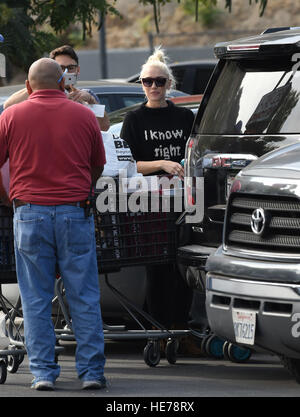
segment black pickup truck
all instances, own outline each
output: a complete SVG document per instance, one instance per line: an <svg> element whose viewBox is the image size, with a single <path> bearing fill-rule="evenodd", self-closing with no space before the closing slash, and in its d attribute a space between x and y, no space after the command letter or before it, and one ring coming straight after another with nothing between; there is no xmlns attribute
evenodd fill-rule
<svg viewBox="0 0 300 417"><path fill-rule="evenodd" d="M284 146L300 142L300 70L300 28L272 28L259 35L224 43L217 44L214 49L215 55L219 60L205 91L186 149L185 170L185 215L182 221L184 232L178 252L178 262L188 285L205 293L205 267L208 256L213 253L221 243L226 203L233 180L240 170L266 153Z"/></svg>
<svg viewBox="0 0 300 417"><path fill-rule="evenodd" d="M254 349L265 349L278 355L300 383L300 209L300 142L266 154L240 172L232 186L227 205L223 239L223 243L208 260L206 266L207 271L206 304L208 319L213 332L226 340L223 346L224 351L230 349L233 344Z"/></svg>

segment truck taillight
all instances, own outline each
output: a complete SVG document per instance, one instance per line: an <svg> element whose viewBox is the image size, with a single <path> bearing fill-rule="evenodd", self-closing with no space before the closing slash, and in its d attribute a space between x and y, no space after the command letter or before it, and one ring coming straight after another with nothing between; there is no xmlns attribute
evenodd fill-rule
<svg viewBox="0 0 300 417"><path fill-rule="evenodd" d="M187 193L187 201L189 206L194 206L195 204L195 199L193 195L193 191L192 187L188 186L186 189Z"/></svg>
<svg viewBox="0 0 300 417"><path fill-rule="evenodd" d="M190 210L194 208L195 204L195 188L194 190L195 182L195 169L194 155L195 155L194 151L195 141L193 137L190 137L186 145L185 158L185 167L184 165L185 171L185 205L186 209Z"/></svg>
<svg viewBox="0 0 300 417"><path fill-rule="evenodd" d="M259 50L259 49L261 45L259 44L245 44L243 45L228 45L227 48L228 51L248 51L255 50L255 51Z"/></svg>

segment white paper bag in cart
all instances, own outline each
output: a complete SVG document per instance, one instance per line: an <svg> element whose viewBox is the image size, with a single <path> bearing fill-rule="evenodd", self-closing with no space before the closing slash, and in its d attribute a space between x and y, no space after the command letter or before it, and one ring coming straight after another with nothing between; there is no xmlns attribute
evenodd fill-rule
<svg viewBox="0 0 300 417"><path fill-rule="evenodd" d="M106 155L106 162L102 176L107 177L118 177L120 170L126 170L127 177L140 176L137 172L136 162L133 158L130 148L126 141L119 137L117 129L110 128L113 129L106 132L101 132L105 149Z"/></svg>

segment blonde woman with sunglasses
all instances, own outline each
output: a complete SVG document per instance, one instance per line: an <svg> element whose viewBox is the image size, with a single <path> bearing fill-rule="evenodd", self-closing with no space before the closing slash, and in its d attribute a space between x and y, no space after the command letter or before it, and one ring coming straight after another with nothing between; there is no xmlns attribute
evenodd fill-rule
<svg viewBox="0 0 300 417"><path fill-rule="evenodd" d="M121 137L128 142L134 158L137 162L137 170L144 175L163 174L177 175L183 179L184 172L180 162L184 157L185 151L185 145L191 130L194 119L193 111L182 107L177 107L170 101L166 99L167 93L175 84L175 81L171 71L166 62L166 58L162 49L159 46L143 66L140 74L140 78L147 101L136 110L128 112L125 118L121 133Z"/></svg>
<svg viewBox="0 0 300 417"><path fill-rule="evenodd" d="M193 111L182 107L177 107L170 101L166 99L167 92L176 84L171 71L166 63L166 58L162 49L158 47L152 56L150 56L142 68L140 78L147 100L136 110L128 112L125 118L120 136L128 142L134 158L137 162L137 170L144 175L172 174L184 178L184 170L180 163L185 153L185 145L190 133L194 119ZM151 316L168 328L186 328L192 295L181 277L176 265L159 265L147 266L146 299L147 309Z"/></svg>

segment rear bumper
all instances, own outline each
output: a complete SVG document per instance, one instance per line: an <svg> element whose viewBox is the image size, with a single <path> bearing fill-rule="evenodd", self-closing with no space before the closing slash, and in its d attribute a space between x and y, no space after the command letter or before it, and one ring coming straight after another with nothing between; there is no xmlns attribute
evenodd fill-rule
<svg viewBox="0 0 300 417"><path fill-rule="evenodd" d="M263 280L263 276L260 281L254 281L224 276L210 272L207 274L206 289L206 307L210 328L218 335L235 343L235 338L232 314L234 310L246 310L256 313L256 319L255 346L271 351L279 355L296 358L300 358L300 284L293 284L273 283Z"/></svg>

